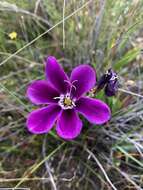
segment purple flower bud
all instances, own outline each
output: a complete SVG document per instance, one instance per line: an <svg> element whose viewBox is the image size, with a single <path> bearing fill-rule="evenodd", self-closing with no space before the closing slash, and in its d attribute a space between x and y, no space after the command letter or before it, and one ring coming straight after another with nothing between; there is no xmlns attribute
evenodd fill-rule
<svg viewBox="0 0 143 190"><path fill-rule="evenodd" d="M115 81L108 81L110 82L106 84L108 85L106 85L104 90L107 97L108 96L114 96L116 93L118 89L119 84L117 79L113 80Z"/></svg>
<svg viewBox="0 0 143 190"><path fill-rule="evenodd" d="M109 70L104 74L103 74L97 83L97 89L100 90L104 88L105 86L109 81L112 77L113 73L114 72L110 69L107 69Z"/></svg>
<svg viewBox="0 0 143 190"><path fill-rule="evenodd" d="M100 79L97 83L97 91L98 91L104 88L105 94L108 96L114 96L116 93L117 92L119 83L118 82L118 77L116 73L110 68L111 69L108 69L106 73L103 75L102 75Z"/></svg>
<svg viewBox="0 0 143 190"><path fill-rule="evenodd" d="M96 90L98 91L104 88L106 83L107 83L107 78L105 73L104 75L102 75L100 79L97 83L96 86Z"/></svg>
<svg viewBox="0 0 143 190"><path fill-rule="evenodd" d="M106 95L109 96L114 96L116 93L118 89L119 84L118 79L118 77L116 73L111 69L110 68L107 72L108 75L108 72L110 77L106 85L104 90Z"/></svg>

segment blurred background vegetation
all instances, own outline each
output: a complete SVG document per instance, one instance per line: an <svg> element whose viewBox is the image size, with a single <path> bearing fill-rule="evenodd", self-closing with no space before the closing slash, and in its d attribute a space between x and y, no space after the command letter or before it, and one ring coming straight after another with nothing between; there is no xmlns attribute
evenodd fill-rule
<svg viewBox="0 0 143 190"><path fill-rule="evenodd" d="M142 98L143 89L143 0L137 0L57 0L1 0L0 3L0 187L28 187L32 190L112 190L139 190L143 189L143 96ZM32 110L36 108L25 98L25 93L27 86L32 80L44 78L43 63L48 54L57 57L67 72L70 72L72 68L79 64L89 63L96 69L97 79L111 66L119 75L120 89L116 97L108 98L101 92L95 96L102 99L109 104L112 110L112 118L110 122L103 126L93 126L84 120L84 128L82 133L75 141L67 142L57 137L54 130L50 133L46 135L33 135L28 132L25 125L26 115Z"/></svg>

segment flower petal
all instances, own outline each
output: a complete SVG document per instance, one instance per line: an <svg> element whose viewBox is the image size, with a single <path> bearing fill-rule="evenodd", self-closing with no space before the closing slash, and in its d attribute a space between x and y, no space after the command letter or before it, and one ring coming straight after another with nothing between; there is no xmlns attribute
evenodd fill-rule
<svg viewBox="0 0 143 190"><path fill-rule="evenodd" d="M56 129L59 136L65 139L69 139L69 140L74 138L78 136L80 134L82 127L82 122L79 118L77 114L74 109L68 109L70 110L66 110L62 111L61 115L59 117L57 127Z"/></svg>
<svg viewBox="0 0 143 190"><path fill-rule="evenodd" d="M47 107L32 111L29 115L27 119L27 126L28 130L32 133L37 134L47 133L53 126L59 114L61 109L60 108L59 106L55 105L50 105Z"/></svg>
<svg viewBox="0 0 143 190"><path fill-rule="evenodd" d="M78 102L76 104L76 110L80 112L80 113L85 116L84 117L92 123L98 124L102 124L106 122L110 119L111 115L111 113L110 109L107 104L106 104L100 100L84 97L82 98L80 98Z"/></svg>
<svg viewBox="0 0 143 190"><path fill-rule="evenodd" d="M54 97L58 97L59 95L59 93L50 85L49 85L47 81L43 80L38 80L36 81L35 81L31 84L29 86L27 90L27 96L31 101L33 103L37 105L42 104L52 103L56 103L58 101L54 99Z"/></svg>
<svg viewBox="0 0 143 190"><path fill-rule="evenodd" d="M74 86L76 87L76 91L73 87L73 89L72 93L74 97L78 98L82 95L90 90L95 85L96 79L96 75L94 70L88 65L81 65L77 67L72 71L71 76L71 82L75 81L74 84Z"/></svg>
<svg viewBox="0 0 143 190"><path fill-rule="evenodd" d="M66 84L65 80L69 80L67 76L64 71L60 65L57 61L55 57L49 56L46 61L46 74L47 78L52 85L61 93L62 91L62 93L66 92L67 86L67 82Z"/></svg>

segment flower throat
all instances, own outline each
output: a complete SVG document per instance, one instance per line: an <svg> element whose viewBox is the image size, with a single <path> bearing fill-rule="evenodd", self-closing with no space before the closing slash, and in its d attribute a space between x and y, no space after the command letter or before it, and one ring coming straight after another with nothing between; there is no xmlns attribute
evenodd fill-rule
<svg viewBox="0 0 143 190"><path fill-rule="evenodd" d="M55 97L55 99L59 99L58 103L62 109L67 110L68 109L72 109L76 106L75 103L76 99L74 98L72 98L71 92L72 94L72 89L75 89L76 90L75 84L74 86L73 84L78 81L76 80L71 83L69 81L65 80L64 82L67 82L69 84L70 88L69 92L65 94L61 94L60 97Z"/></svg>

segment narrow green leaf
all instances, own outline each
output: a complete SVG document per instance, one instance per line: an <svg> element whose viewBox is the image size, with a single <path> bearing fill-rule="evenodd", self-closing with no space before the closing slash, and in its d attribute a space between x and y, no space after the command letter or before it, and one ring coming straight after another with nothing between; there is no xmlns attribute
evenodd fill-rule
<svg viewBox="0 0 143 190"><path fill-rule="evenodd" d="M136 58L136 56L140 54L140 50L135 48L130 50L117 62L116 62L114 66L113 66L115 70L119 70L125 66L126 66L132 61Z"/></svg>

